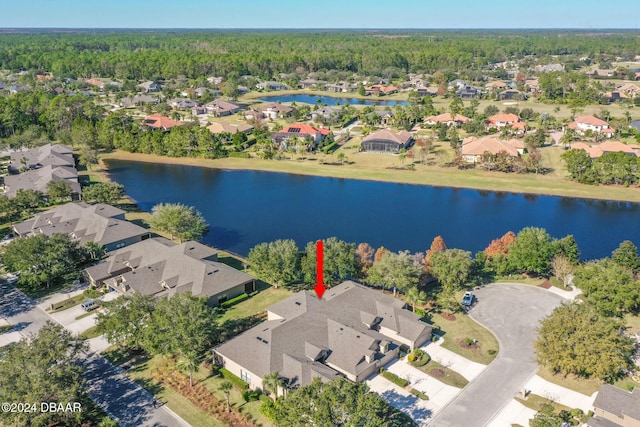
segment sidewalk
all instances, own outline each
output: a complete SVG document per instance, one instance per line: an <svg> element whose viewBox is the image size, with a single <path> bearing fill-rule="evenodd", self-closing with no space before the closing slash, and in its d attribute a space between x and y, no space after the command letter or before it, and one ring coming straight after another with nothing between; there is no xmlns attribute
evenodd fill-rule
<svg viewBox="0 0 640 427"><path fill-rule="evenodd" d="M476 362L471 361L441 346L444 341L441 337L435 342L430 343L420 348L427 352L433 360L448 368L452 369L463 376L469 381L471 381L481 374L487 366Z"/></svg>
<svg viewBox="0 0 640 427"><path fill-rule="evenodd" d="M535 416L536 411L526 407L515 400L511 400L508 404L504 406L496 416L485 426L488 427L501 427L510 426L514 424L518 424L522 426L529 426L529 421Z"/></svg>
<svg viewBox="0 0 640 427"><path fill-rule="evenodd" d="M535 374L524 386L524 388L531 391L531 393L541 396L562 404L571 408L579 408L586 412L593 409L593 402L596 396L597 392L590 396L585 395L547 381Z"/></svg>
<svg viewBox="0 0 640 427"><path fill-rule="evenodd" d="M550 286L552 287L547 290L549 291L571 301L575 299L578 294L579 296L582 292L581 290L574 286L573 286L571 291L568 291L562 290L554 286Z"/></svg>

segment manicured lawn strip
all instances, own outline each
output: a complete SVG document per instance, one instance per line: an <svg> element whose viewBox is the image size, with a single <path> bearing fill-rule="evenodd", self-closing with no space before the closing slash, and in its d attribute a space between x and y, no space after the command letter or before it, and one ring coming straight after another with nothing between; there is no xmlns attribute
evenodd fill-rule
<svg viewBox="0 0 640 427"><path fill-rule="evenodd" d="M87 300L92 299L82 294L80 294L62 301L57 302L52 305L55 307L53 310L47 310L51 313L55 313L63 311L75 306Z"/></svg>
<svg viewBox="0 0 640 427"><path fill-rule="evenodd" d="M98 330L97 326L93 326L80 334L80 337L84 339L91 339L100 336L101 334Z"/></svg>
<svg viewBox="0 0 640 427"><path fill-rule="evenodd" d="M636 381L629 377L628 377L621 379L613 383L613 385L626 391L632 391L634 387L640 389L640 382Z"/></svg>
<svg viewBox="0 0 640 427"><path fill-rule="evenodd" d="M455 313L456 320L446 320L439 314L434 314L433 319L434 323L445 333L443 337L444 341L442 346L468 359L478 363L488 364L496 357L499 346L498 342L494 335L487 329L473 320L471 317L462 313ZM479 348L466 348L458 344L466 338L476 339ZM489 354L489 350L497 351L493 355Z"/></svg>
<svg viewBox="0 0 640 427"><path fill-rule="evenodd" d="M468 380L458 373L444 366L437 362L432 359L425 365L417 368L443 383L455 387L460 388L464 388L468 384ZM436 369L440 370L445 374L442 376L434 375L431 371Z"/></svg>
<svg viewBox="0 0 640 427"><path fill-rule="evenodd" d="M627 314L624 319L626 324L629 328L630 329L626 332L632 333L636 333L640 332L640 316L634 316L630 314Z"/></svg>
<svg viewBox="0 0 640 427"><path fill-rule="evenodd" d="M335 161L335 156L319 154L315 158L320 161L284 161L253 159L227 158L213 160L197 158L173 158L148 154L131 153L120 151L102 154L102 159L116 159L171 164L179 164L217 168L274 171L319 176L431 185L449 187L471 188L503 192L542 194L606 200L640 201L640 193L634 188L583 185L568 180L557 174L542 175L528 174L512 174L474 170L463 170L433 166L417 165L415 171L392 170L387 167L400 165L396 156L383 156L366 153L349 153L349 161L355 163L345 166L322 165L322 160Z"/></svg>
<svg viewBox="0 0 640 427"><path fill-rule="evenodd" d="M597 391L603 383L601 380L593 378L594 379L587 379L577 378L576 376L572 375L563 376L562 374L553 374L548 368L540 367L537 374L542 378L548 381L586 395L590 396Z"/></svg>
<svg viewBox="0 0 640 427"><path fill-rule="evenodd" d="M222 315L219 320L219 323L222 324L226 321L239 319L263 313L266 309L268 307L288 297L294 293L282 287L277 289L269 287L256 295L246 300L227 309Z"/></svg>
<svg viewBox="0 0 640 427"><path fill-rule="evenodd" d="M511 277L507 276L499 276L495 278L494 283L509 283L524 284L529 285L538 286L544 282L544 279L528 277L524 275L515 275Z"/></svg>
<svg viewBox="0 0 640 427"><path fill-rule="evenodd" d="M563 410L570 411L574 409L558 403L552 401L547 398L534 394L530 394L525 400L518 396L514 399L526 407L538 411L541 409L543 404L547 403L551 404L554 408L554 412L558 412Z"/></svg>

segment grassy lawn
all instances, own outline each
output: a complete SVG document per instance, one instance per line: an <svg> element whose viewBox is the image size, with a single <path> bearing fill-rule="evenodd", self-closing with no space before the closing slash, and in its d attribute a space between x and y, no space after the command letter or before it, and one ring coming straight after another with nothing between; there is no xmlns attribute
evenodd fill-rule
<svg viewBox="0 0 640 427"><path fill-rule="evenodd" d="M464 388L468 384L468 380L458 373L437 362L432 359L425 365L421 367L415 367L445 384L459 388Z"/></svg>
<svg viewBox="0 0 640 427"><path fill-rule="evenodd" d="M527 407L536 411L539 411L545 403L551 404L554 408L554 412L557 413L563 410L569 411L573 409L561 404L554 402L547 398L535 394L531 394L525 399L521 398L520 396L516 396L515 399L517 401L526 407Z"/></svg>
<svg viewBox="0 0 640 427"><path fill-rule="evenodd" d="M499 345L497 340L493 334L488 330L463 313L455 313L456 320L448 320L444 318L439 314L434 314L432 319L434 323L434 327L444 333L442 346L475 362L485 364L489 364L496 356L499 349ZM467 347L463 341L467 338L474 339L478 342L475 347ZM495 351L495 354L489 354L489 351Z"/></svg>
<svg viewBox="0 0 640 427"><path fill-rule="evenodd" d="M629 314L625 316L625 321L626 325L630 328L626 331L632 334L640 332L640 316L634 316Z"/></svg>
<svg viewBox="0 0 640 427"><path fill-rule="evenodd" d="M256 295L246 300L227 309L221 317L220 316L219 323L221 324L228 320L233 320L240 319L262 313L271 305L276 303L288 297L294 293L282 287L277 289L269 286L265 289L263 284L263 290Z"/></svg>
<svg viewBox="0 0 640 427"><path fill-rule="evenodd" d="M66 310L79 304L89 299L91 299L83 294L80 294L75 296L59 302L55 303L54 306L55 307L53 310L47 309L50 313L55 313Z"/></svg>
<svg viewBox="0 0 640 427"><path fill-rule="evenodd" d="M80 334L80 337L84 339L91 339L97 337L101 335L102 334L98 332L97 327L98 326L93 326Z"/></svg>
<svg viewBox="0 0 640 427"><path fill-rule="evenodd" d="M532 278L525 275L515 275L513 276L499 276L495 278L494 282L499 283L511 283L524 284L538 286L546 279L536 278Z"/></svg>
<svg viewBox="0 0 640 427"><path fill-rule="evenodd" d="M613 385L626 391L632 391L634 387L640 389L640 382L636 381L629 377L625 377L625 378L619 380L613 383Z"/></svg>
<svg viewBox="0 0 640 427"><path fill-rule="evenodd" d="M328 176L344 178L431 185L448 187L473 188L494 191L554 195L594 199L640 201L640 193L634 188L602 186L593 186L575 183L555 174L542 175L528 174L511 174L485 171L476 169L468 170L427 165L417 165L416 171L389 169L401 165L398 156L354 152L348 154L350 164L342 166L326 165L322 161L335 162L335 156L319 154L313 157L318 161L302 161L225 158L212 160L197 158L175 158L118 151L102 155L102 159L116 159L160 163L179 164L218 168L273 171L319 176ZM449 155L443 147L444 157Z"/></svg>
<svg viewBox="0 0 640 427"><path fill-rule="evenodd" d="M569 375L565 376L561 374L554 374L548 368L540 367L537 373L540 377L550 382L567 388L589 396L590 396L597 391L603 383L600 379L585 379L579 378L573 375Z"/></svg>

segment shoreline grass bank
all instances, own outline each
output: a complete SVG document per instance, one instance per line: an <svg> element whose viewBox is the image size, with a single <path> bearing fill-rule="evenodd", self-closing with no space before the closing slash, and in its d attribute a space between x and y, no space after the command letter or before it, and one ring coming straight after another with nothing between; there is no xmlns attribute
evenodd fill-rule
<svg viewBox="0 0 640 427"><path fill-rule="evenodd" d="M341 165L333 164L323 164L311 161L246 159L236 158L207 159L197 158L177 158L146 154L116 151L100 155L105 176L109 174L104 160L122 160L204 167L219 169L264 171L347 179L352 179L443 187L471 189L483 191L504 192L518 194L555 196L599 200L640 203L640 189L631 187L611 186L593 186L576 183L556 176L534 175L530 174L524 175L502 173L418 165L416 170L389 169L385 167L360 167L357 163Z"/></svg>

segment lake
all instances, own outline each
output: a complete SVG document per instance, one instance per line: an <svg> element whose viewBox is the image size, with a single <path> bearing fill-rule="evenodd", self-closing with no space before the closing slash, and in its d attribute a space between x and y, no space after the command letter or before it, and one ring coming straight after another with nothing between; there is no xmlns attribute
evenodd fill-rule
<svg viewBox="0 0 640 427"><path fill-rule="evenodd" d="M157 203L177 202L194 206L201 211L210 225L210 231L203 242L244 255L256 244L277 239L294 239L302 249L307 242L334 236L350 242L367 242L374 247L384 246L392 250L426 251L436 235L442 235L448 247L465 249L474 253L485 248L491 241L510 230L516 232L526 226L545 227L554 238L574 234L584 259L606 257L623 240L630 240L640 247L639 204L631 203L530 195L319 177L270 172L223 170L186 166L110 160L108 164L111 179L125 186L126 193L136 201L141 209L148 211Z"/></svg>
<svg viewBox="0 0 640 427"><path fill-rule="evenodd" d="M261 98L258 99L269 102L291 102L311 104L314 105L321 101L324 105L333 106L348 104L353 105L372 105L383 106L408 105L407 101L375 99L365 99L341 97L320 96L304 94L293 94L291 95L280 95L259 97Z"/></svg>

